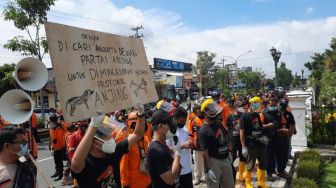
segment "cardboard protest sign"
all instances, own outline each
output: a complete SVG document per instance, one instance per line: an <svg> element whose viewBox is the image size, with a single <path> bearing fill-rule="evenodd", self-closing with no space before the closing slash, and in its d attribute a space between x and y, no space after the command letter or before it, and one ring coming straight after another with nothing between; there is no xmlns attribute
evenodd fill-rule
<svg viewBox="0 0 336 188"><path fill-rule="evenodd" d="M134 106L138 102L142 104L154 101L158 99L151 73L146 56L142 40L128 37L94 31L49 22L45 22L48 45L52 63L53 70L55 75L57 89L59 98L66 121L77 121L97 115L97 110L102 110L106 113Z"/></svg>

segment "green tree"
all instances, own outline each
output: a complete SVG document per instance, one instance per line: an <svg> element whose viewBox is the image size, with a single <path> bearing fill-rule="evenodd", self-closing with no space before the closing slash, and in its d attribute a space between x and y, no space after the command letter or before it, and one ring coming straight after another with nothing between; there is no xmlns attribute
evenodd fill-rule
<svg viewBox="0 0 336 188"><path fill-rule="evenodd" d="M21 52L22 55L29 55L37 58L42 61L43 55L48 52L47 43L45 36L40 36L40 30L44 20L47 20L47 13L50 9L50 6L54 5L55 0L15 0L7 3L5 7L3 12L5 20L13 21L16 28L20 30L26 31L28 38L26 38L23 36L17 36L9 40L3 47L14 51ZM42 116L44 116L44 105L42 105ZM41 89L40 94L40 99L43 99Z"/></svg>
<svg viewBox="0 0 336 188"><path fill-rule="evenodd" d="M244 83L246 88L254 91L255 92L259 91L259 90L263 88L261 88L262 84L261 84L265 77L265 75L259 72L253 72L243 71L239 71L238 74L238 78L242 80L242 83Z"/></svg>
<svg viewBox="0 0 336 188"><path fill-rule="evenodd" d="M331 38L330 49L326 49L323 53L316 53L311 57L312 61L305 64L305 66L312 72L309 76L309 85L314 88L315 92L316 100L317 98L318 105L327 104L331 104L335 101L332 99L336 97L335 85L336 79L335 70L336 72L336 38Z"/></svg>
<svg viewBox="0 0 336 188"><path fill-rule="evenodd" d="M215 71L214 68L215 64L214 59L216 56L216 54L206 51L199 51L201 52L197 52L197 57L196 66L194 70L195 71L197 71L197 74L200 74L202 79L201 80L201 85L202 89L205 88L207 92L207 89L212 87L214 82L213 81L213 76Z"/></svg>
<svg viewBox="0 0 336 188"><path fill-rule="evenodd" d="M16 87L16 82L13 76L13 72L15 68L15 64L5 64L2 66L0 66L0 96L6 92L7 91L11 89L15 89Z"/></svg>
<svg viewBox="0 0 336 188"><path fill-rule="evenodd" d="M278 72L277 83L278 81L277 85L287 89L289 88L291 84L293 79L293 74L292 76L291 70L290 70L286 68L286 64L283 62L281 62L280 66L277 71L278 71L277 74Z"/></svg>
<svg viewBox="0 0 336 188"><path fill-rule="evenodd" d="M301 77L296 74L295 75L292 81L292 85L295 87L297 87L301 85Z"/></svg>
<svg viewBox="0 0 336 188"><path fill-rule="evenodd" d="M221 68L215 73L214 78L214 83L216 83L216 86L222 91L224 91L228 89L228 87L229 73L227 70Z"/></svg>

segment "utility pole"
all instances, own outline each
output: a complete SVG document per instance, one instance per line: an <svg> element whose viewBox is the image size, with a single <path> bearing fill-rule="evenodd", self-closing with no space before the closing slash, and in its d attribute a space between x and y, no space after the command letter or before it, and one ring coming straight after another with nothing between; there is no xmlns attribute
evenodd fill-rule
<svg viewBox="0 0 336 188"><path fill-rule="evenodd" d="M221 59L223 67L224 70L225 67L225 63L226 59L224 58L222 59Z"/></svg>
<svg viewBox="0 0 336 188"><path fill-rule="evenodd" d="M139 35L139 30L144 29L142 25L140 26L132 27L131 30L135 31L135 34L130 36L130 37L135 38L140 38L144 37L143 34Z"/></svg>

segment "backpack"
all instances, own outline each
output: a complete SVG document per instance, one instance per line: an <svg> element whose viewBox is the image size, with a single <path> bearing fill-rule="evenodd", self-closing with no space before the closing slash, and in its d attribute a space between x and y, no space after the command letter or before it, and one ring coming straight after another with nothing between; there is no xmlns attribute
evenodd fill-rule
<svg viewBox="0 0 336 188"><path fill-rule="evenodd" d="M17 169L15 175L13 186L12 188L34 188L36 184L36 178L35 180L36 174L36 173L33 168L33 166L29 160L28 160L24 162L17 161Z"/></svg>

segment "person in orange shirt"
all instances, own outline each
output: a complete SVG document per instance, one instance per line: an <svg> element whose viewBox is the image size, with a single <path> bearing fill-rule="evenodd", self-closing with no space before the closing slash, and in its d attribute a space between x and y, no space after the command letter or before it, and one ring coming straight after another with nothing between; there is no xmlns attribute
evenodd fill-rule
<svg viewBox="0 0 336 188"><path fill-rule="evenodd" d="M49 117L51 123L50 132L50 148L53 152L54 158L55 167L56 171L54 175L51 176L52 178L57 177L55 181L61 180L63 177L63 159L65 155L65 142L64 138L65 130L62 124L58 122L58 118L56 114L54 114Z"/></svg>
<svg viewBox="0 0 336 188"><path fill-rule="evenodd" d="M202 176L203 176L204 172L204 165L203 154L200 148L198 137L199 131L202 126L204 122L204 117L200 110L201 106L199 104L195 104L193 107L193 111L196 115L195 117L191 119L189 125L187 126L188 130L189 131L193 134L191 136L190 134L190 139L194 144L195 159L194 160L194 167L195 179L194 184L196 185L200 184Z"/></svg>
<svg viewBox="0 0 336 188"><path fill-rule="evenodd" d="M35 112L33 112L31 117L31 121L32 129L31 127L32 133L37 143L41 143L38 133L37 129L38 125L38 120L37 116Z"/></svg>
<svg viewBox="0 0 336 188"><path fill-rule="evenodd" d="M28 147L32 156L33 156L35 160L36 159L38 158L38 147L36 141L33 136L29 128L29 122L26 122L22 124L22 128L25 130L24 135L25 140L28 144Z"/></svg>
<svg viewBox="0 0 336 188"><path fill-rule="evenodd" d="M149 142L149 137L145 136L130 148L128 154L124 155L120 161L120 165L121 183L123 188L147 188L150 184L150 178L147 171L145 163L146 159L146 155ZM136 112L131 112L128 117L128 130L130 130L130 135L134 131L137 120ZM148 130L146 125L145 132Z"/></svg>

